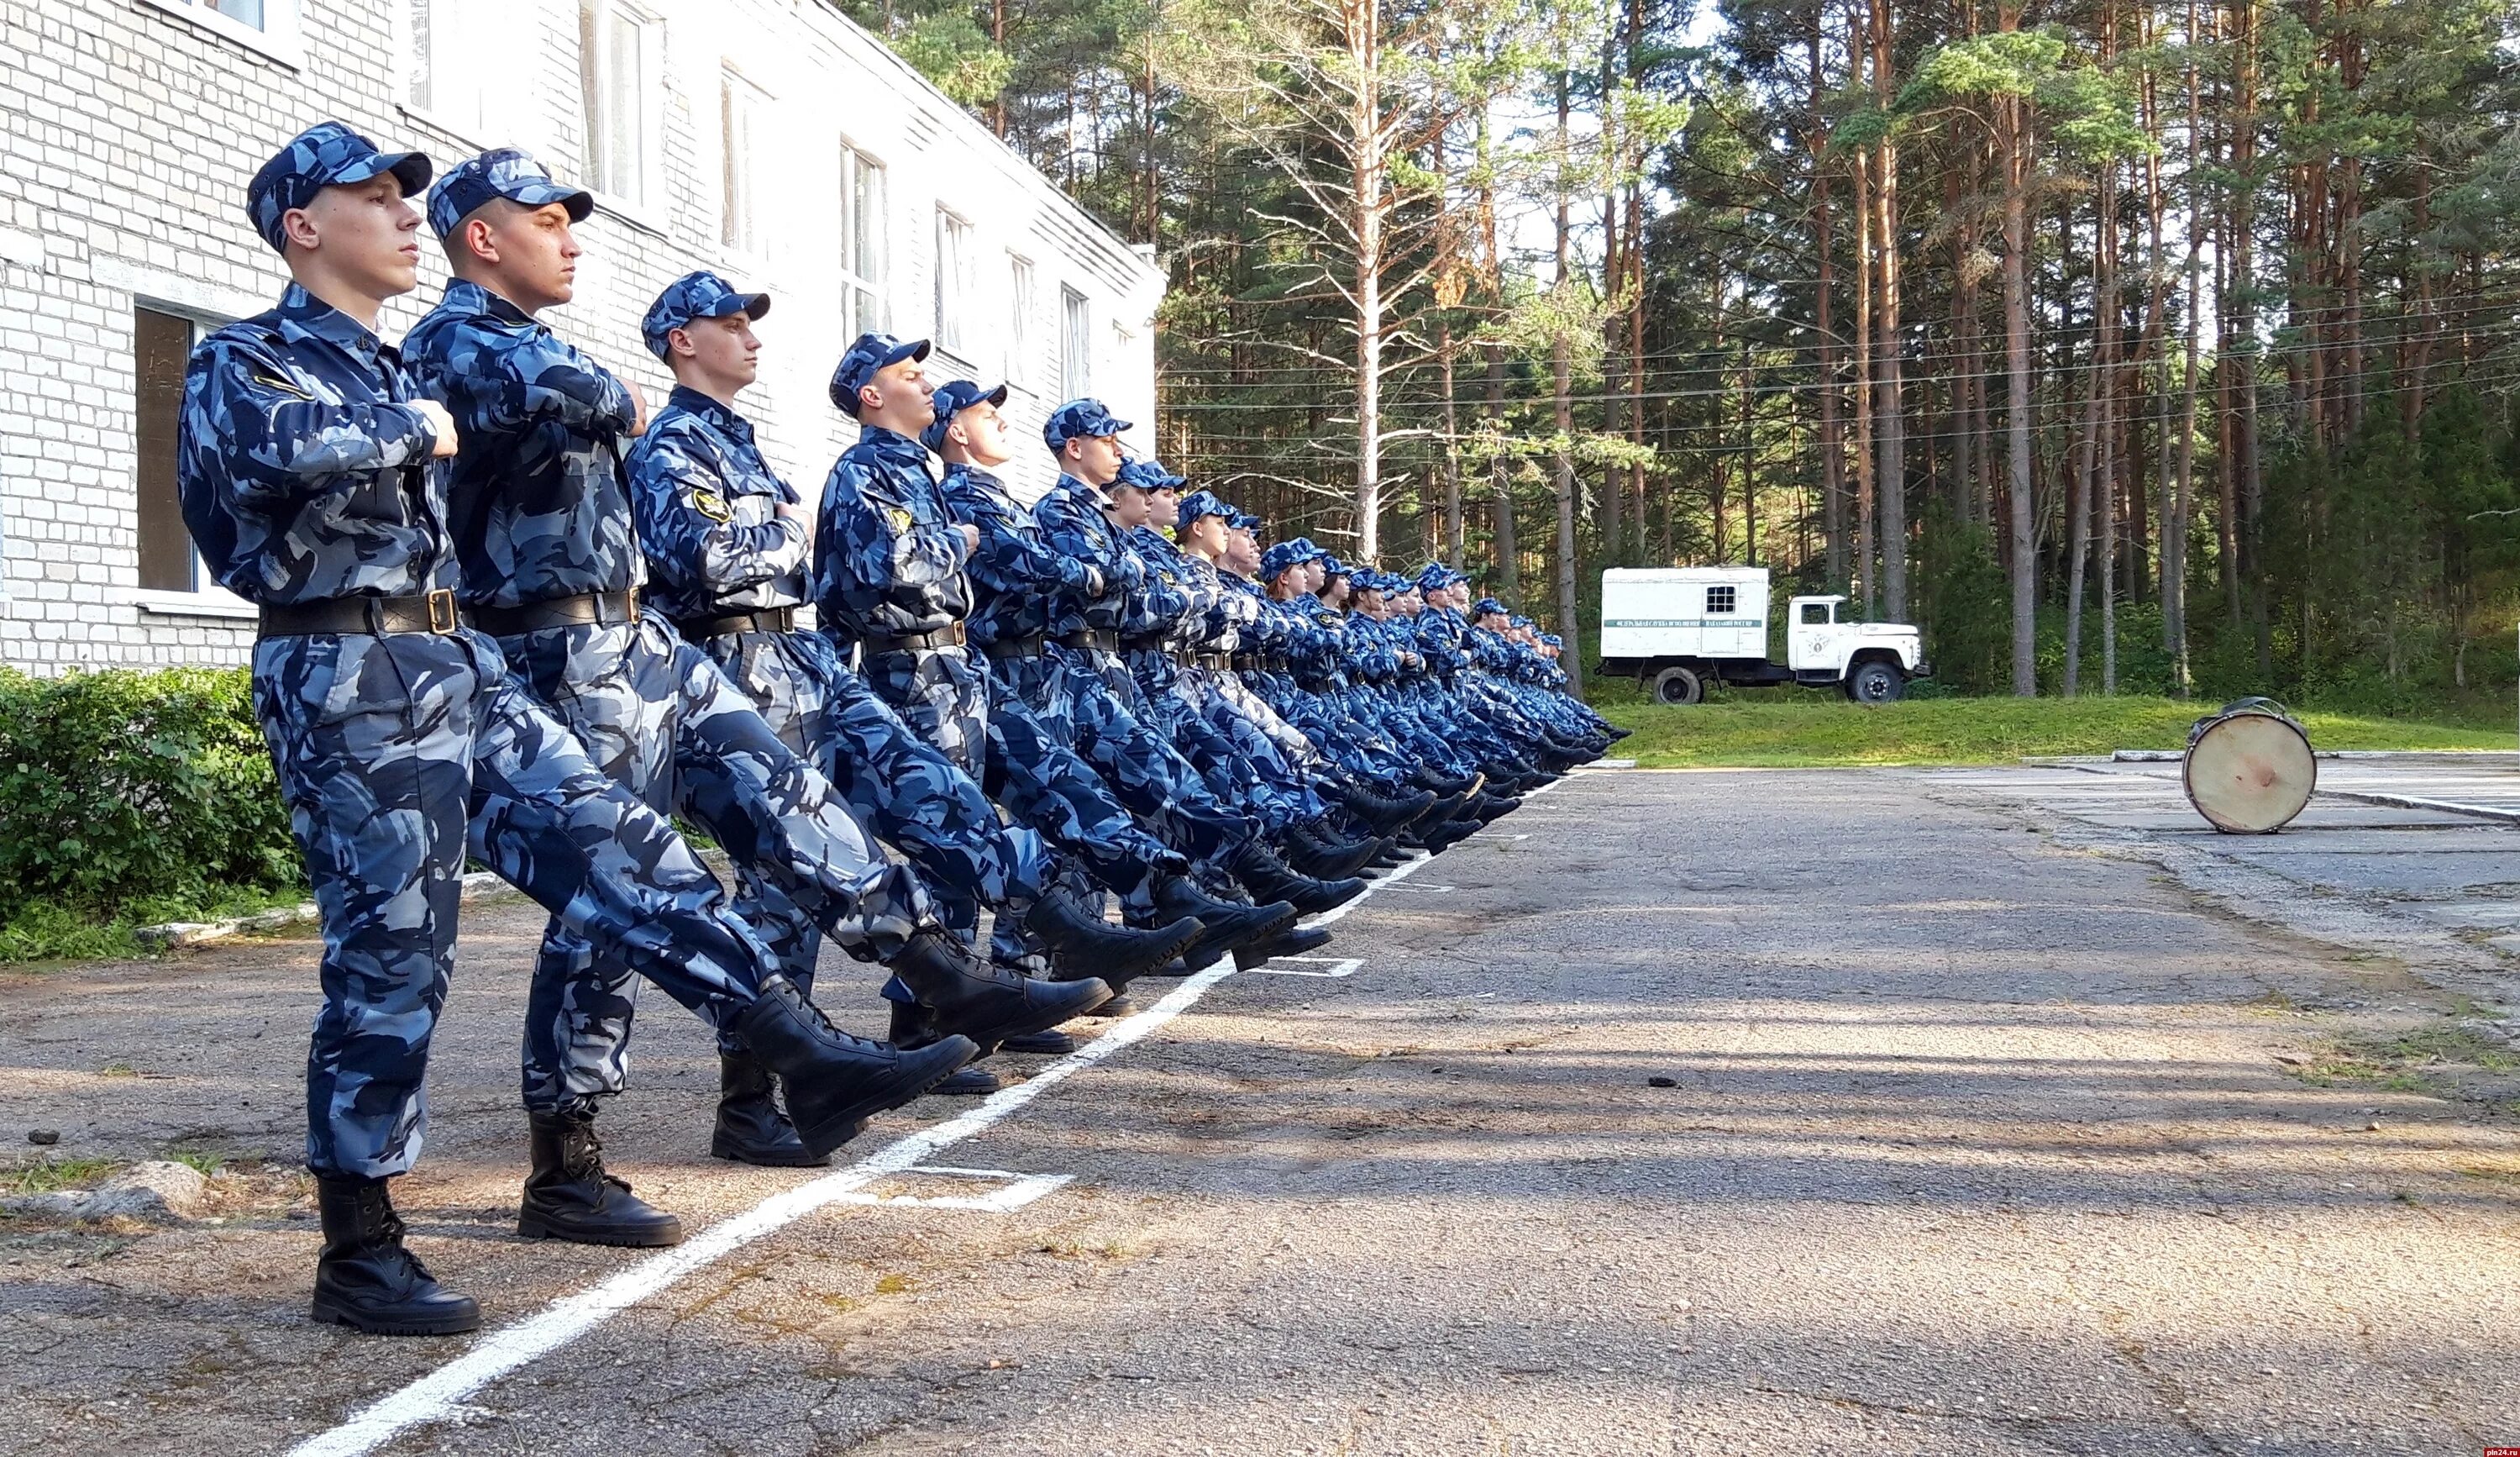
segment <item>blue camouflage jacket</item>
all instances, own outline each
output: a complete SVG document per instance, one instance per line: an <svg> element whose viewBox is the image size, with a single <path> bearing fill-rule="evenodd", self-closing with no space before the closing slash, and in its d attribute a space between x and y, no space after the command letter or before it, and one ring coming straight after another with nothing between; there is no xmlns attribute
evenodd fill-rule
<svg viewBox="0 0 2520 1457"><path fill-rule="evenodd" d="M580 594L628 590L645 579L621 466L621 435L636 423L637 404L628 386L506 299L467 280L450 282L440 303L412 330L403 346L420 387L453 414L462 444L450 478L450 519L462 578L460 594L467 605L508 607Z"/></svg>
<svg viewBox="0 0 2520 1457"><path fill-rule="evenodd" d="M888 430L867 425L858 442L840 455L826 483L815 535L812 591L823 629L844 639L891 638L935 631L967 617L972 599L965 573L967 544L930 471L928 451L917 440Z"/></svg>
<svg viewBox="0 0 2520 1457"><path fill-rule="evenodd" d="M1117 590L1091 597L1064 586L1051 594L1046 630L1055 635L1085 629L1119 631L1127 618L1129 592L1141 585L1145 568L1102 510L1102 491L1078 479L1064 475L1034 508L1033 516L1050 550L1091 566Z"/></svg>
<svg viewBox="0 0 2520 1457"><path fill-rule="evenodd" d="M1143 524L1123 535L1123 546L1137 557L1145 573L1140 585L1130 592L1122 632L1137 637L1162 636L1167 647L1185 647L1198 636L1197 623L1214 601L1214 589L1196 581L1189 557L1169 537Z"/></svg>
<svg viewBox="0 0 2520 1457"><path fill-rule="evenodd" d="M183 514L197 548L218 583L256 604L292 605L349 595L404 596L453 584L445 523L444 472L430 462L435 432L408 402L418 395L396 353L366 328L292 283L275 308L216 330L190 356L178 431L176 474Z"/></svg>
<svg viewBox="0 0 2520 1457"><path fill-rule="evenodd" d="M690 618L756 609L795 606L802 601L802 573L808 543L803 521L777 516L777 507L798 501L794 490L773 472L757 447L751 424L732 408L698 390L679 386L631 449L625 463L639 540L652 576L648 595L672 618Z"/></svg>
<svg viewBox="0 0 2520 1457"><path fill-rule="evenodd" d="M1085 596L1100 596L1105 587L1102 576L1092 565L1052 551L1032 516L1012 497L1000 479L986 470L966 464L948 466L941 490L956 523L976 527L980 540L968 565L975 601L968 626L969 641L981 647L1039 638L1047 633L1051 593L1062 590Z"/></svg>

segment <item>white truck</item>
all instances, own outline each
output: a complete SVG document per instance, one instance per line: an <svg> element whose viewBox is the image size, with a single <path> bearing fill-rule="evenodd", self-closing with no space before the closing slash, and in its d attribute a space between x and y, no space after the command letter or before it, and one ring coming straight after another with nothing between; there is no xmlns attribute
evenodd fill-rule
<svg viewBox="0 0 2520 1457"><path fill-rule="evenodd" d="M1768 656L1771 581L1764 567L1608 569L1603 572L1599 673L1635 677L1648 685L1656 702L1669 705L1698 704L1710 680L1742 687L1795 685L1839 688L1855 703L1877 704L1898 700L1910 680L1929 675L1918 627L1851 620L1844 596L1796 596L1788 602L1787 663L1775 663Z"/></svg>

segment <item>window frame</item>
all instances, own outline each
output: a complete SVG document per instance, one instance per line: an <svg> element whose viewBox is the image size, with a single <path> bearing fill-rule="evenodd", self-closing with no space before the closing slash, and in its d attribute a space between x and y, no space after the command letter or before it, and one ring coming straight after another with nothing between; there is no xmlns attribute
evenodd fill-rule
<svg viewBox="0 0 2520 1457"><path fill-rule="evenodd" d="M301 0L264 0L264 23L257 27L207 7L202 0L132 0L138 6L179 18L207 32L237 44L292 70L303 69L307 60L303 42Z"/></svg>
<svg viewBox="0 0 2520 1457"><path fill-rule="evenodd" d="M1003 374L1008 381L1030 386L1036 373L1032 360L1032 326L1038 298L1038 269L1032 258L1009 250L1009 329Z"/></svg>
<svg viewBox="0 0 2520 1457"><path fill-rule="evenodd" d="M889 166L882 159L844 134L838 139L840 224L833 271L841 314L853 336L890 328L890 296L886 286L891 259ZM871 233L867 213L871 195L874 217ZM871 194L866 185L870 174L874 180Z"/></svg>
<svg viewBox="0 0 2520 1457"><path fill-rule="evenodd" d="M127 600L144 612L158 615L246 620L257 616L256 607L213 580L186 527L185 535L192 586L185 589L140 586L140 451L141 414L139 363L138 315L142 310L188 325L187 355L207 333L234 321L211 311L137 292L129 299L134 331L128 347L133 376L131 446L133 465L129 485L134 535L134 559ZM180 385L176 404L181 409Z"/></svg>
<svg viewBox="0 0 2520 1457"><path fill-rule="evenodd" d="M581 0L579 71L586 132L581 180L604 209L654 229L662 209L664 190L665 88L663 58L667 36L665 19L652 5L639 0ZM631 120L639 138L636 194L611 185L625 179L598 173L603 141L617 118L603 83L611 71L609 42L613 27L625 24L643 32L638 75L630 80L624 102L635 111ZM591 62L586 50L590 33L601 49Z"/></svg>
<svg viewBox="0 0 2520 1457"><path fill-rule="evenodd" d="M1716 583L1706 586L1704 615L1710 617L1730 617L1741 615L1738 610L1738 589L1736 583ZM1718 607L1718 594L1721 594L1722 607Z"/></svg>
<svg viewBox="0 0 2520 1457"><path fill-rule="evenodd" d="M940 202L935 210L935 253L932 282L935 306L935 346L963 359L968 359L974 322L970 317L976 298L975 257L978 234L974 224Z"/></svg>
<svg viewBox="0 0 2520 1457"><path fill-rule="evenodd" d="M720 156L720 184L718 243L724 255L737 261L742 271L757 274L766 272L767 252L764 218L760 214L761 189L752 167L750 140L753 125L767 119L766 113L775 100L772 94L730 63L719 68L720 121L717 133ZM734 237L739 200L742 223L742 238ZM738 128L739 98L743 125Z"/></svg>
<svg viewBox="0 0 2520 1457"><path fill-rule="evenodd" d="M1093 313L1090 296L1070 284L1061 283L1059 327L1059 384L1062 399L1077 399L1091 395L1093 387Z"/></svg>
<svg viewBox="0 0 2520 1457"><path fill-rule="evenodd" d="M485 80L468 88L463 111L442 92L434 62L422 54L419 33L413 23L414 6L426 4L432 10L432 31L446 21L440 10L456 17L450 43L460 51L474 28L482 0L392 0L392 13L399 65L397 109L410 120L449 136L477 151L491 146L499 123L490 107L490 89ZM422 96L418 78L425 63L431 72L429 94Z"/></svg>

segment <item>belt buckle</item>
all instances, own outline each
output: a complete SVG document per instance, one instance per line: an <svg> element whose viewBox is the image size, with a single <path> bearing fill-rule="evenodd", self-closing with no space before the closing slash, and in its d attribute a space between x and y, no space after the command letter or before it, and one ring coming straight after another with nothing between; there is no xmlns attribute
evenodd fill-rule
<svg viewBox="0 0 2520 1457"><path fill-rule="evenodd" d="M641 591L640 587L634 585L625 592L625 621L635 622L639 615L640 597Z"/></svg>
<svg viewBox="0 0 2520 1457"><path fill-rule="evenodd" d="M453 633L458 630L460 620L454 590L449 588L439 588L428 592L425 597L427 607L428 629L431 633L443 635Z"/></svg>

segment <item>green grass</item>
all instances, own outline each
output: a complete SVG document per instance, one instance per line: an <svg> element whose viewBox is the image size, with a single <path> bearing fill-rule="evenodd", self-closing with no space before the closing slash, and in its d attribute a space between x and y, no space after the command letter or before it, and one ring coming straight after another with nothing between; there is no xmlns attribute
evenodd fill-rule
<svg viewBox="0 0 2520 1457"><path fill-rule="evenodd" d="M50 901L29 902L0 924L0 963L136 959L156 954L155 949L137 938L138 927L174 922L212 922L299 905L309 897L302 887L272 890L255 888L215 887L200 897L153 897L131 902L113 916L87 915Z"/></svg>
<svg viewBox="0 0 2520 1457"><path fill-rule="evenodd" d="M2027 756L2104 754L2119 749L2181 750L2192 721L2220 705L2139 697L2054 699L2001 698L1913 700L1872 707L1858 706L1828 693L1775 689L1772 696L1736 692L1724 701L1680 708L1615 701L1600 707L1605 716L1636 733L1612 751L1646 767L1763 767L1997 764ZM2297 715L2319 750L2459 750L2515 748L2514 733L2409 720L2301 711Z"/></svg>

